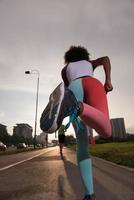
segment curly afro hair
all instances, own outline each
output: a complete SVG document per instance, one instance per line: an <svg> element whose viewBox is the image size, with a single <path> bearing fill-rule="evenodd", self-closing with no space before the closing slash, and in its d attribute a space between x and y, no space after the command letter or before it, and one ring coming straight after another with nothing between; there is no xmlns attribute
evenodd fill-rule
<svg viewBox="0 0 134 200"><path fill-rule="evenodd" d="M77 62L75 61L85 60L89 61L90 60L89 55L90 55L87 50L87 49L81 46L71 46L67 52L65 52L64 59L66 64L67 64L71 62Z"/></svg>

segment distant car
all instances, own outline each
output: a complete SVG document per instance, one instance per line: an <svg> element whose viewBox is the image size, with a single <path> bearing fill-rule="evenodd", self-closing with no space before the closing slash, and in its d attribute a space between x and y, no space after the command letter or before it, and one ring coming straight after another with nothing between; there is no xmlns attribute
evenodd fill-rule
<svg viewBox="0 0 134 200"><path fill-rule="evenodd" d="M48 143L48 147L53 147L57 145L54 143Z"/></svg>
<svg viewBox="0 0 134 200"><path fill-rule="evenodd" d="M34 147L34 145L32 144L30 144L29 147Z"/></svg>
<svg viewBox="0 0 134 200"><path fill-rule="evenodd" d="M26 147L27 147L25 143L20 143L17 145L17 149L26 149Z"/></svg>
<svg viewBox="0 0 134 200"><path fill-rule="evenodd" d="M41 144L36 144L37 147L41 147Z"/></svg>
<svg viewBox="0 0 134 200"><path fill-rule="evenodd" d="M5 151L7 148L7 146L1 142L0 143L0 151Z"/></svg>

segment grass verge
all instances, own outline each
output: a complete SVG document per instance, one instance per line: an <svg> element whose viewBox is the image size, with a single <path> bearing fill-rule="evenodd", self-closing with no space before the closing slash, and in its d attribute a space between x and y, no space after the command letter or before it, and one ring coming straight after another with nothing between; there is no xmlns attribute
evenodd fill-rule
<svg viewBox="0 0 134 200"><path fill-rule="evenodd" d="M99 157L104 159L115 163L121 165L129 167L134 168L134 142L121 142L117 143L118 142L114 143L110 143L100 144L96 144L95 147L89 145L89 151L92 156L94 156ZM70 147L72 148L70 149L76 150L76 146L74 145Z"/></svg>

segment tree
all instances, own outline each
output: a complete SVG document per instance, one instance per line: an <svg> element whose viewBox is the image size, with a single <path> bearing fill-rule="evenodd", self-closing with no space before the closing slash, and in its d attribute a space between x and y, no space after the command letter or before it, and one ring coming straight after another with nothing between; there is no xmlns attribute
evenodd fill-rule
<svg viewBox="0 0 134 200"><path fill-rule="evenodd" d="M0 125L0 141L7 145L11 144L10 143L10 136L7 131L7 127L5 125L1 124Z"/></svg>
<svg viewBox="0 0 134 200"><path fill-rule="evenodd" d="M76 140L73 135L67 135L66 138L66 145L71 144L76 144Z"/></svg>

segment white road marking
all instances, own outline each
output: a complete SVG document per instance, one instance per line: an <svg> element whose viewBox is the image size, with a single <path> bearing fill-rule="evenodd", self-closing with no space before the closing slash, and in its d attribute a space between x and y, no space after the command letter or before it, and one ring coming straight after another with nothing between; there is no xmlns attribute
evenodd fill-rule
<svg viewBox="0 0 134 200"><path fill-rule="evenodd" d="M0 171L3 171L10 168L25 162L33 159L34 158L46 153L49 153L47 152L54 150L52 148L44 152L42 152L39 154L35 155L31 157L18 162L12 164L4 167L0 168Z"/></svg>

